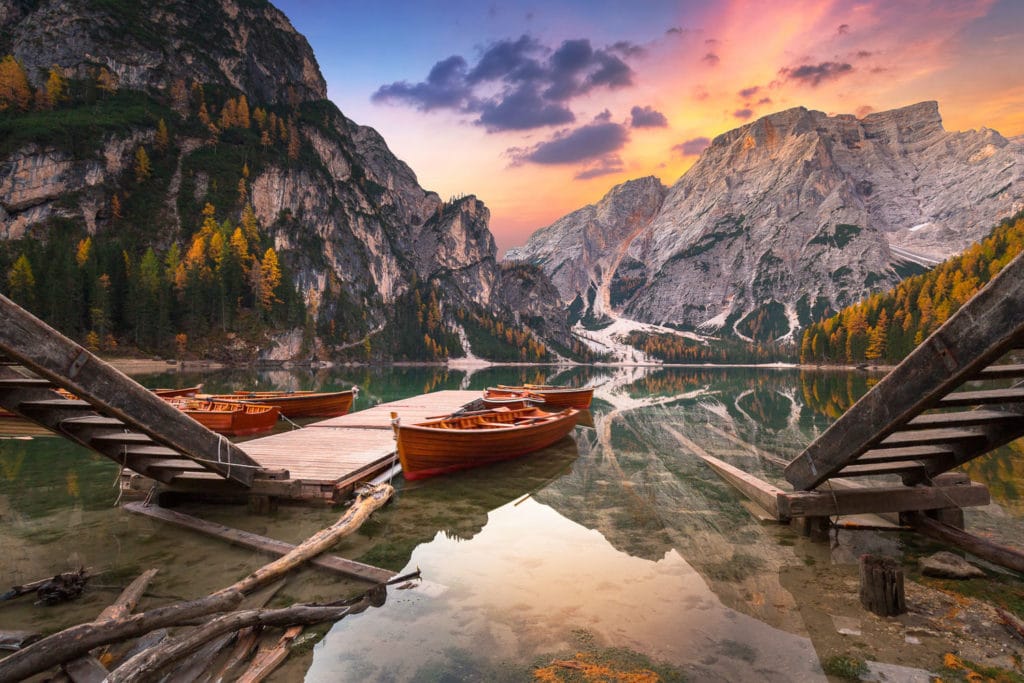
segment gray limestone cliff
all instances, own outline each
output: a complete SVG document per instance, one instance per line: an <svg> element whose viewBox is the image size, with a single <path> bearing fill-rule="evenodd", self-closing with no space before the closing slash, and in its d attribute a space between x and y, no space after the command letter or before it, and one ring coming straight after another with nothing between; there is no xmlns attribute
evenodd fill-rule
<svg viewBox="0 0 1024 683"><path fill-rule="evenodd" d="M415 281L434 282L443 294L442 307L449 318L458 307L473 306L511 318L515 313L504 295L487 208L473 196L447 202L420 186L414 172L394 155L376 130L352 122L325 98L327 89L310 47L279 10L263 0L140 1L100 0L0 0L0 55L14 54L37 88L52 65L59 65L69 81L95 82L100 68L114 75L116 94L92 93L106 120L82 128L84 135L0 141L0 239L44 238L55 221L72 222L91 234L114 228L110 199L153 192L145 215L128 213L120 225L139 232L139 241L164 248L173 242L183 243L198 226L200 209L207 201L217 205L219 221L228 204L236 221L240 210L235 190L245 166L248 198L264 231L270 235L307 305L322 319L335 319L341 332L334 342L350 346L390 323L395 303ZM212 136L196 119L196 84L203 84L213 121L227 98L245 94L251 111L261 107L292 123L299 137L298 155L285 154L276 130L268 146L255 127L240 131L223 127ZM154 149L158 118L165 118L171 130L171 145L155 165L163 165L166 181L139 188L131 173L139 145ZM548 326L567 338L563 311L533 308L528 315L549 315ZM176 102L174 89L187 82L189 103ZM521 301L530 298L518 277L510 288Z"/></svg>
<svg viewBox="0 0 1024 683"><path fill-rule="evenodd" d="M594 279L594 263L618 263L613 273L604 270L598 279L608 280L615 312L642 321L713 331L726 329L744 338L758 328L770 338L784 336L825 308L843 306L890 286L910 272L954 254L985 235L997 221L1024 208L1024 147L989 129L952 133L943 128L936 102L925 102L895 110L871 114L861 119L849 115L831 116L801 107L779 112L718 136L689 170L670 188L653 219L637 232L632 218L601 229L602 238L594 240L590 206L536 232L526 246L509 254L540 265L552 276L566 302L582 294ZM556 255L572 244L587 259L562 259ZM629 183L614 189L602 204L631 187ZM603 235L622 235L621 241L605 239Z"/></svg>

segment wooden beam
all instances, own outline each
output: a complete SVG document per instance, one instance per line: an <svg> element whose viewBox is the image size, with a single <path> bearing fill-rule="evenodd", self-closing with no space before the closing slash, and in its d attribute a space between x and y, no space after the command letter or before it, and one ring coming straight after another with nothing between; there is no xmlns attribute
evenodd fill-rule
<svg viewBox="0 0 1024 683"><path fill-rule="evenodd" d="M1024 574L1024 551L999 544L929 518L923 514L917 513L907 516L915 529L921 533L937 539L957 546L983 559Z"/></svg>
<svg viewBox="0 0 1024 683"><path fill-rule="evenodd" d="M245 452L226 439L202 426L174 407L23 309L6 297L0 296L0 317L5 322L0 327L0 351L45 378L95 405L101 412L117 417L133 428L146 433L156 442L188 455L211 461L205 463L207 468L227 477L230 467L230 478L245 486L250 485L260 464L251 459Z"/></svg>
<svg viewBox="0 0 1024 683"><path fill-rule="evenodd" d="M918 486L866 487L855 489L838 489L810 492L802 491L782 494L779 499L779 512L784 517L825 516L872 513L900 512L986 505L991 501L987 486L976 483L960 486Z"/></svg>
<svg viewBox="0 0 1024 683"><path fill-rule="evenodd" d="M787 492L718 459L705 453L698 453L698 456L726 481L762 508L773 518L780 521L784 518L780 514L779 499L787 494Z"/></svg>
<svg viewBox="0 0 1024 683"><path fill-rule="evenodd" d="M948 444L985 438L981 432L962 429L944 428L942 429L925 429L906 432L902 431L894 433L875 445L876 449L936 444Z"/></svg>
<svg viewBox="0 0 1024 683"><path fill-rule="evenodd" d="M148 507L137 501L121 506L125 510L205 534L219 538L231 544L282 557L296 547L287 543L256 534L236 529L164 508L153 506ZM310 564L332 572L376 583L386 582L396 576L395 572L331 555L322 555L310 560Z"/></svg>
<svg viewBox="0 0 1024 683"><path fill-rule="evenodd" d="M905 359L847 411L787 466L785 476L798 489L813 489L862 453L876 445L922 411L934 407L942 397L1000 357L1024 337L1024 254L1018 256Z"/></svg>
<svg viewBox="0 0 1024 683"><path fill-rule="evenodd" d="M976 376L977 379L987 380L994 379L1003 379L1024 377L1024 365L1020 364L999 364L989 366L981 370Z"/></svg>

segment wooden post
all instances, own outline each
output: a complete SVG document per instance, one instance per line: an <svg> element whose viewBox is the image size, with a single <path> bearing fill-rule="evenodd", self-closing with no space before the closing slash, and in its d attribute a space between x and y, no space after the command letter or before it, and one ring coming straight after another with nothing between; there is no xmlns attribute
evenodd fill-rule
<svg viewBox="0 0 1024 683"><path fill-rule="evenodd" d="M825 516L808 516L804 517L793 517L790 521L790 525L802 535L816 541L824 541L828 539L831 527L831 521L829 517Z"/></svg>
<svg viewBox="0 0 1024 683"><path fill-rule="evenodd" d="M865 609L879 616L894 616L906 612L903 571L897 562L891 558L863 554L860 559L860 600Z"/></svg>

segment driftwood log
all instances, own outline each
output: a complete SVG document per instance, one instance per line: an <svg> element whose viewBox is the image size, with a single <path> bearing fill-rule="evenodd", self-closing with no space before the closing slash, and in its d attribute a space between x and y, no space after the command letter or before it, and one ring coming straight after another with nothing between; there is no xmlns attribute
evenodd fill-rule
<svg viewBox="0 0 1024 683"><path fill-rule="evenodd" d="M930 518L921 513L910 513L907 517L912 526L920 533L945 542L953 544L965 550L978 557L1020 573L1024 573L1024 552L977 536Z"/></svg>
<svg viewBox="0 0 1024 683"><path fill-rule="evenodd" d="M110 674L109 681L115 683L146 680L169 664L204 646L209 641L225 634L252 627L289 627L311 625L328 621L335 621L352 614L357 614L369 608L382 606L386 600L386 586L419 577L419 571L396 578L386 584L376 586L355 599L327 605L301 604L279 609L259 609L235 611L215 618L181 638L169 640L125 662Z"/></svg>
<svg viewBox="0 0 1024 683"><path fill-rule="evenodd" d="M903 570L893 558L865 555L860 558L860 600L865 609L879 616L895 616L906 612Z"/></svg>
<svg viewBox="0 0 1024 683"><path fill-rule="evenodd" d="M334 545L339 539L355 531L373 511L384 505L394 492L391 486L383 484L365 488L353 504L334 525L318 532L284 556L262 567L234 584L202 598L161 607L109 621L96 621L71 627L40 640L0 661L0 683L19 681L59 664L84 656L92 649L138 636L153 630L177 625L209 615L236 609L247 594L271 582Z"/></svg>

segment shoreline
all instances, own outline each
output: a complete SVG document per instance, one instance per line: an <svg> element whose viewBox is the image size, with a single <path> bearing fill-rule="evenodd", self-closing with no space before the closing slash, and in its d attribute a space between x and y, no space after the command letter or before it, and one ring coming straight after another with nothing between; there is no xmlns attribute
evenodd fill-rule
<svg viewBox="0 0 1024 683"><path fill-rule="evenodd" d="M605 368L650 368L697 369L740 368L774 370L793 370L827 372L834 371L861 371L871 373L887 373L897 366L889 365L814 365L776 362L760 364L746 363L663 363L641 362L587 363L565 362L531 363L457 358L445 362L411 361L393 361L385 363L345 363L319 362L312 364L287 362L271 364L261 363L254 364L244 363L235 364L212 360L145 359L120 357L104 357L104 361L127 375L140 375L167 372L189 372L248 367L263 369L286 369L307 368L316 370L337 367L433 367L457 370L476 371L494 367L541 367L564 368L584 367Z"/></svg>

